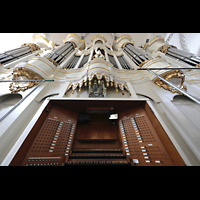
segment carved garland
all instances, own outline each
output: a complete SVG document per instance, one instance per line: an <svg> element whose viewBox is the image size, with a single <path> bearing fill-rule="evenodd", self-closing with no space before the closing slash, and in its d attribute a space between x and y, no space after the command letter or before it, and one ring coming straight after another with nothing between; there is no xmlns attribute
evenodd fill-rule
<svg viewBox="0 0 200 200"><path fill-rule="evenodd" d="M17 80L19 76L20 77L24 78L28 80L41 80L45 79L43 78L35 72L29 69L28 69L21 67L19 68L14 69L13 74L12 72L13 78L12 80ZM22 91L24 91L28 89L33 87L34 86L39 84L41 82L37 81L32 81L34 82L27 82L24 84L23 84L19 82L14 82L10 84L9 89L11 92L12 93ZM23 80L22 81L23 83Z"/></svg>
<svg viewBox="0 0 200 200"><path fill-rule="evenodd" d="M181 84L180 84L179 88L184 90L187 91L187 87L184 85L183 85L185 78L185 76L182 71L178 70L172 70L174 71L167 72L162 75L161 76L168 81L169 81L173 78L178 78L182 79ZM173 93L178 93L182 95L182 93L172 87L158 78L156 78L152 81L160 87L163 87L164 89L169 91Z"/></svg>

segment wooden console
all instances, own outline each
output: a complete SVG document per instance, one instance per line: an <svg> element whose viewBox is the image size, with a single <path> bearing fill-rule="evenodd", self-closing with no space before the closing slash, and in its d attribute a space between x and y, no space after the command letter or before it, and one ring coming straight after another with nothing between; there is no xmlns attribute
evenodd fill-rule
<svg viewBox="0 0 200 200"><path fill-rule="evenodd" d="M86 166L90 165L105 166L109 165L114 166L122 166L126 165L135 166L172 166L185 165L181 157L174 146L146 101L140 100L50 100L32 129L9 165L14 166L76 166ZM118 114L118 119L109 119L111 114Z"/></svg>

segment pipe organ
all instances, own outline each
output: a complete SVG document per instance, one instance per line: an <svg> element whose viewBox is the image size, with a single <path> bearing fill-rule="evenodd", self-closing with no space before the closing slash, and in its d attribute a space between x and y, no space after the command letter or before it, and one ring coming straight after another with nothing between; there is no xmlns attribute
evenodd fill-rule
<svg viewBox="0 0 200 200"><path fill-rule="evenodd" d="M188 52L187 52L177 49L175 46L169 45L166 46L168 47L165 47L166 45L163 46L161 47L157 50L164 53L168 56L176 59L190 65L194 67L199 67L200 65L200 57Z"/></svg>
<svg viewBox="0 0 200 200"><path fill-rule="evenodd" d="M39 48L36 44L32 43L27 43L29 44L25 44L18 48L12 50L6 51L5 52L0 54L0 64L6 65L7 64L14 61L26 56L27 56L31 54L35 51L39 50Z"/></svg>
<svg viewBox="0 0 200 200"><path fill-rule="evenodd" d="M119 68L118 67L114 58L114 56L108 54L109 60L111 64L112 62L112 64L115 68Z"/></svg>
<svg viewBox="0 0 200 200"><path fill-rule="evenodd" d="M162 53L166 55L166 58L169 57L181 62L181 63L185 63L190 66L193 67L199 67L200 61L200 57L194 54L178 49L177 48L176 46L168 44L169 43L165 42L164 38L160 37L158 37L147 43L144 45L144 49L149 52L157 52L157 51Z"/></svg>
<svg viewBox="0 0 200 200"><path fill-rule="evenodd" d="M181 65L176 64L177 59L194 67L199 67L199 57L179 50L173 46L166 44L162 38L156 38L141 47L136 47L130 35L115 36L112 46L103 35L95 35L86 46L83 35L70 34L63 40L64 44L57 47L53 45L51 50L47 53L31 57L27 62L19 62L12 69L12 82L9 89L13 93L22 93L22 100L13 109L13 113L21 111L13 122L13 126L16 125L17 136L15 137L15 130L10 131L12 126L8 124L12 122L11 114L8 113L0 119L0 126L9 126L3 129L0 142L0 151L4 152L0 158L1 165L22 166L124 166L174 166L195 165L199 163L198 156L199 145L189 146L196 143L183 131L187 129L188 120L183 121L185 115L176 110L172 100L175 95L186 96L194 100L193 95L187 95L188 85L185 81L188 71L184 71ZM38 50L38 46L28 44L19 48L0 54L0 62L4 64ZM24 119L28 125L23 125L24 129L17 128ZM25 113L32 113L31 117L26 120ZM29 92L35 88L33 96L29 98ZM174 62L168 61L167 57L171 57ZM8 146L11 142L15 146ZM189 142L184 140L188 137Z"/></svg>
<svg viewBox="0 0 200 200"><path fill-rule="evenodd" d="M129 63L125 60L124 56L120 56L119 58L118 56L119 63L120 61L121 66L123 66L123 68L128 70L132 68L130 67Z"/></svg>
<svg viewBox="0 0 200 200"><path fill-rule="evenodd" d="M84 55L84 56L78 68L80 68L84 66L88 61L89 57L89 53L88 55Z"/></svg>
<svg viewBox="0 0 200 200"><path fill-rule="evenodd" d="M137 66L139 66L143 63L153 58L145 52L139 49L138 49L131 44L128 43L124 48L124 51L131 59Z"/></svg>
<svg viewBox="0 0 200 200"><path fill-rule="evenodd" d="M51 52L46 55L45 54L45 58L46 58L52 62L53 62L53 64L57 66L63 62L72 52L74 49L74 47L72 43L70 42L66 42L65 44L59 47L55 50Z"/></svg>

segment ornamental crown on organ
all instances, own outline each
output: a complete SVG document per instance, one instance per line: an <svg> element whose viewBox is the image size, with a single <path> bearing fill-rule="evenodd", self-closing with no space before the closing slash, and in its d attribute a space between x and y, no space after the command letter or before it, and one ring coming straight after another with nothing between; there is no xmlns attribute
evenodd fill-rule
<svg viewBox="0 0 200 200"><path fill-rule="evenodd" d="M145 81L148 79L163 88L174 93L176 90L160 80L156 77L147 71L136 71L137 68L141 68L156 67L158 63L160 67L167 68L171 66L167 61L159 55L152 55L151 51L155 42L161 42L164 44L158 47L156 52L160 52L172 57L181 57L182 51L178 50L173 46L165 43L164 38L155 38L152 42L148 43L142 48L134 46L134 42L129 35L123 35L113 42L113 45L109 45L104 35L96 35L91 39L91 43L86 46L85 41L75 34L69 34L64 41L63 45L56 47L52 44L52 49L49 53L39 56L41 51L40 49L41 43L35 35L34 38L35 43L28 43L23 45L19 48L6 52L0 55L0 63L4 65L12 61L36 52L35 56L30 57L29 62L20 62L14 67L13 74L13 80L32 80L53 78L56 82L69 82L66 87L65 96L72 89L71 93L80 92L83 86L88 88L89 97L106 97L107 91L114 87L116 92L121 91L123 96L126 92L131 95L127 82L138 82ZM183 85L185 76L181 70L174 70L168 71L163 70L158 73L167 80L177 79L176 83L179 88L187 90L186 86ZM40 82L35 81L25 85L15 82L10 85L11 92L17 92L27 90ZM199 57L191 56L182 60L198 67L200 61ZM48 43L46 38L44 42Z"/></svg>

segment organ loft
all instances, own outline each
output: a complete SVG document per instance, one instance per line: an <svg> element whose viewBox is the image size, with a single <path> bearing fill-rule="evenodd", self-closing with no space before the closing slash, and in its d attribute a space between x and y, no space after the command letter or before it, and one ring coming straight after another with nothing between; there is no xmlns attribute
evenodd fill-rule
<svg viewBox="0 0 200 200"><path fill-rule="evenodd" d="M114 36L112 42L107 41L106 34L95 34L91 38L89 34L76 34L70 33L63 40L63 44L57 45L47 39L44 34L35 34L30 43L26 43L19 47L0 54L1 72L0 80L1 88L0 101L2 105L0 121L0 165L5 166L114 166L192 166L200 164L200 126L196 116L200 116L199 100L200 86L192 80L198 80L200 73L200 56L181 50L167 42L163 37L153 36L140 46L136 45L133 37L124 33L120 37ZM89 42L85 43L86 35L90 37Z"/></svg>

